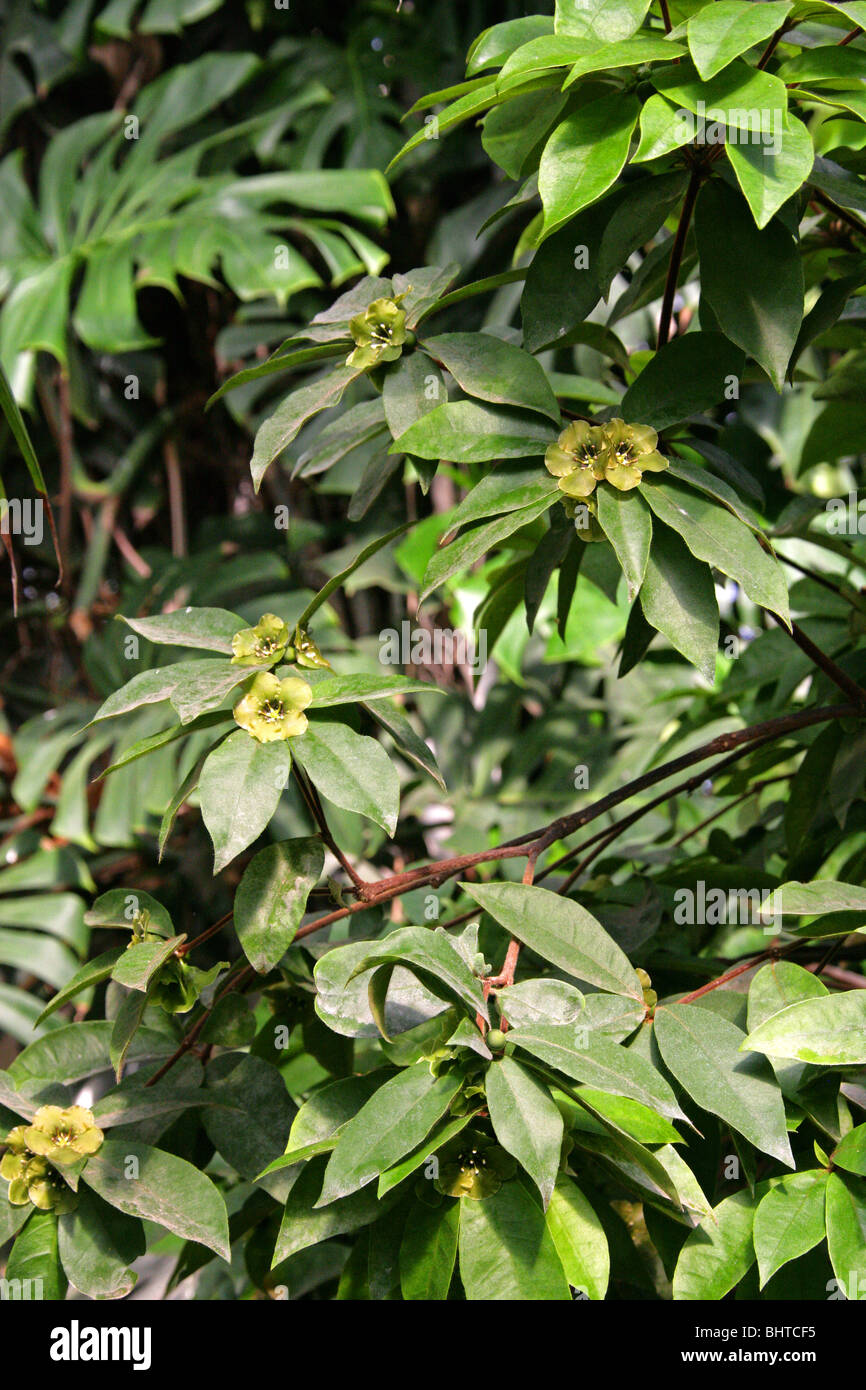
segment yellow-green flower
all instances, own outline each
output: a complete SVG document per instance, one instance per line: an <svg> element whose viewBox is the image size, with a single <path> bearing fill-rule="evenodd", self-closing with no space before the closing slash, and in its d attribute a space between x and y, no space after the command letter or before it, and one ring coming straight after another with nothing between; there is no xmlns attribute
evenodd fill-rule
<svg viewBox="0 0 866 1390"><path fill-rule="evenodd" d="M309 705L313 697L313 691L308 683L299 678L291 677L281 680L271 672L262 672L253 678L242 697L232 711L236 722L258 741L263 743L288 739L305 733L308 721L302 711Z"/></svg>
<svg viewBox="0 0 866 1390"><path fill-rule="evenodd" d="M607 443L604 428L590 425L584 421L575 421L560 434L556 443L549 445L545 453L545 465L549 472L558 479L559 489L569 497L586 498L594 491L599 480L603 479L607 455Z"/></svg>
<svg viewBox="0 0 866 1390"><path fill-rule="evenodd" d="M16 1182L22 1178L25 1172L28 1160L32 1156L28 1151L25 1137L26 1125L19 1125L12 1129L5 1142L9 1149L0 1160L0 1177L5 1179L11 1184Z"/></svg>
<svg viewBox="0 0 866 1390"><path fill-rule="evenodd" d="M59 1215L73 1210L77 1204L77 1196L56 1171L50 1167L45 1159L37 1156L29 1161L25 1178L27 1199L40 1210L55 1212ZM12 1203L12 1185L10 1185L9 1196ZM12 1204L24 1205L19 1201Z"/></svg>
<svg viewBox="0 0 866 1390"><path fill-rule="evenodd" d="M331 665L321 653L318 648L305 629L297 626L292 641L293 645L295 662L302 667L310 669L315 668L323 668L332 669Z"/></svg>
<svg viewBox="0 0 866 1390"><path fill-rule="evenodd" d="M5 1142L9 1149L0 1162L0 1175L9 1182L7 1196L10 1204L20 1207L30 1202L42 1210L54 1210L60 1213L73 1209L77 1200L75 1195L55 1170L51 1168L46 1158L33 1152L28 1146L28 1126L20 1125L11 1130Z"/></svg>
<svg viewBox="0 0 866 1390"><path fill-rule="evenodd" d="M663 471L667 466L667 461L657 450L658 437L656 431L645 425L627 425L620 418L613 418L605 427L609 450L604 473L605 480L618 490L623 491L631 490L639 484L644 471Z"/></svg>
<svg viewBox="0 0 866 1390"><path fill-rule="evenodd" d="M497 1192L505 1180L514 1176L516 1164L511 1155L482 1135L470 1135L468 1139L461 1137L441 1150L439 1174L434 1183L437 1190L447 1196L481 1200Z"/></svg>
<svg viewBox="0 0 866 1390"><path fill-rule="evenodd" d="M249 665L273 665L282 658L289 643L289 631L285 623L274 614L265 613L254 627L243 629L232 637L232 664Z"/></svg>
<svg viewBox="0 0 866 1390"><path fill-rule="evenodd" d="M380 298L372 302L364 312L350 320L349 329L356 346L346 359L347 365L366 370L380 363L395 360L400 357L407 335L405 325L406 315L399 307L399 299Z"/></svg>
<svg viewBox="0 0 866 1390"><path fill-rule="evenodd" d="M23 1140L30 1151L47 1159L51 1164L58 1165L73 1163L96 1152L102 1144L104 1137L102 1130L97 1126L91 1111L77 1105L65 1109L52 1105L45 1105L38 1110L32 1124L24 1128Z"/></svg>

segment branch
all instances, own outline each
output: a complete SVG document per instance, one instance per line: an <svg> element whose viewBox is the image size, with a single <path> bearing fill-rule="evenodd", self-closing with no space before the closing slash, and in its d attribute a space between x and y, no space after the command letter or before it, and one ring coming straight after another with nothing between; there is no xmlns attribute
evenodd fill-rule
<svg viewBox="0 0 866 1390"><path fill-rule="evenodd" d="M686 239L699 189L706 171L697 164L692 170L689 184L686 191L674 240L665 287L659 323L657 347L661 348L666 344L669 338L674 302Z"/></svg>

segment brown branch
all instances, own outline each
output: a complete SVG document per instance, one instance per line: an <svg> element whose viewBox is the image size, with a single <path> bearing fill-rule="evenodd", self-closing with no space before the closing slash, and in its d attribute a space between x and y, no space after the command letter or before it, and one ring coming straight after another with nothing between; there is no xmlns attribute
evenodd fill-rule
<svg viewBox="0 0 866 1390"><path fill-rule="evenodd" d="M697 164L692 170L682 207L672 250L665 287L659 323L657 345L659 349L667 343L670 333L673 309L679 275L687 236L699 189L705 174L704 168Z"/></svg>
<svg viewBox="0 0 866 1390"><path fill-rule="evenodd" d="M295 770L299 788L303 798L324 842L346 873L361 897L365 897L375 885L371 885L361 878L337 845L330 831L320 799L314 787L307 777L296 765Z"/></svg>
<svg viewBox="0 0 866 1390"><path fill-rule="evenodd" d="M795 643L812 662L823 671L837 688L861 708L866 707L866 692L825 653L794 623L788 634ZM777 616L776 620L785 632L789 631L783 622Z"/></svg>
<svg viewBox="0 0 866 1390"><path fill-rule="evenodd" d="M301 927L295 936L297 940L373 905L383 904L409 890L429 885L438 886L460 872L483 863L528 855L534 849L536 858L555 841L565 838L629 798L696 764L720 754L731 753L747 744L752 748L764 742L815 724L848 717L859 717L863 713L855 706L843 705L803 711L769 720L757 725L720 735L706 744L643 774L583 810L558 818L547 827L534 830L496 848L460 856L389 877L369 886L366 900L336 910ZM668 792L658 799L665 800L673 793Z"/></svg>
<svg viewBox="0 0 866 1390"><path fill-rule="evenodd" d="M843 208L832 199L813 187L811 191L811 199L832 213L835 217L844 222L854 230L862 234L866 234L866 223L862 222L855 214Z"/></svg>
<svg viewBox="0 0 866 1390"><path fill-rule="evenodd" d="M767 63L786 32L792 27L790 22L786 20L775 32L771 37L767 45L756 66L759 69L764 69Z"/></svg>
<svg viewBox="0 0 866 1390"><path fill-rule="evenodd" d="M843 37L839 42L837 46L845 46L849 44L861 34L864 32L862 26L856 26Z"/></svg>

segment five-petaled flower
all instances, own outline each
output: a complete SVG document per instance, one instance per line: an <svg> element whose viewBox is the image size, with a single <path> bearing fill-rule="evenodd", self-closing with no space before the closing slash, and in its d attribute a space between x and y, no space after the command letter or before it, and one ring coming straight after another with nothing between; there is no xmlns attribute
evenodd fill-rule
<svg viewBox="0 0 866 1390"><path fill-rule="evenodd" d="M307 719L303 712L313 699L313 691L308 683L297 677L289 677L281 680L271 672L262 672L255 676L247 687L245 693L233 709L235 722L261 743L283 740L303 734L307 727Z"/></svg>
<svg viewBox="0 0 866 1390"><path fill-rule="evenodd" d="M96 1152L102 1144L104 1137L102 1130L97 1126L91 1111L79 1106L74 1106L64 1109L55 1105L45 1105L38 1110L31 1125L24 1128L23 1140L32 1153L40 1155L54 1165L73 1163Z"/></svg>
<svg viewBox="0 0 866 1390"><path fill-rule="evenodd" d="M381 298L372 302L364 312L351 319L349 329L356 346L346 359L347 365L365 370L384 362L393 361L401 356L403 345L407 342L406 314L399 306L400 296L394 299Z"/></svg>
<svg viewBox="0 0 866 1390"><path fill-rule="evenodd" d="M667 461L657 449L658 438L655 430L645 425L627 425L622 419L616 418L604 425L594 426L582 420L570 424L546 450L545 464L549 472L558 479L558 486L568 499L588 499L601 481L606 481L619 491L629 491L639 484L643 473L661 471L667 467Z"/></svg>
<svg viewBox="0 0 866 1390"><path fill-rule="evenodd" d="M232 664L249 665L273 665L282 658L289 643L289 631L287 625L275 614L265 613L254 627L242 629L232 637Z"/></svg>
<svg viewBox="0 0 866 1390"><path fill-rule="evenodd" d="M445 1146L441 1152L439 1174L434 1184L439 1192L448 1196L481 1200L496 1193L505 1181L514 1176L517 1166L513 1158L503 1149L481 1134L470 1134L468 1139L462 1137Z"/></svg>

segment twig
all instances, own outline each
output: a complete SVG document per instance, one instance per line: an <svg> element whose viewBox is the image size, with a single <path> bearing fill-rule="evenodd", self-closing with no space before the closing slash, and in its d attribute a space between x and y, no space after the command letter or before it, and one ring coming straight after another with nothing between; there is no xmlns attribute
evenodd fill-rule
<svg viewBox="0 0 866 1390"><path fill-rule="evenodd" d="M657 347L661 348L668 342L678 279L687 236L699 189L705 173L700 164L693 167L683 203L671 253L658 329Z"/></svg>

